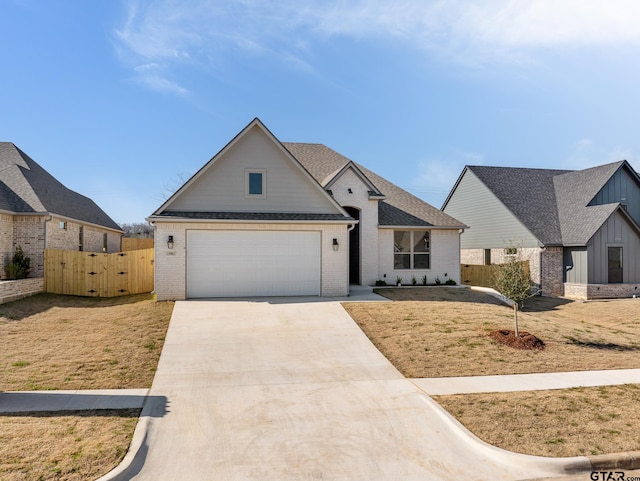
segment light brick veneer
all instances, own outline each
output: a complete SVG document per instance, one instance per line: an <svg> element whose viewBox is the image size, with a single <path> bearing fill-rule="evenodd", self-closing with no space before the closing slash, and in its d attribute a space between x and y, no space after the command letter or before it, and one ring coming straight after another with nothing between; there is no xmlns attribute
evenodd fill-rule
<svg viewBox="0 0 640 481"><path fill-rule="evenodd" d="M0 304L18 300L44 291L44 278L40 277L38 278L34 278L6 281L0 281Z"/></svg>
<svg viewBox="0 0 640 481"><path fill-rule="evenodd" d="M186 296L186 230L226 230L230 229L252 231L260 230L269 231L321 231L321 295L325 297L344 296L348 295L348 249L340 248L337 252L333 251L332 242L333 238L337 238L340 246L348 246L348 235L347 226L343 224L330 225L310 224L212 223L166 223L162 222L156 224L155 238L155 289L158 301L167 300L184 300ZM169 249L167 245L167 239L169 235L173 235L174 243L173 249Z"/></svg>
<svg viewBox="0 0 640 481"><path fill-rule="evenodd" d="M640 297L640 283L636 284L584 284L564 283L564 296L569 298L578 299L599 299L632 297L635 295Z"/></svg>

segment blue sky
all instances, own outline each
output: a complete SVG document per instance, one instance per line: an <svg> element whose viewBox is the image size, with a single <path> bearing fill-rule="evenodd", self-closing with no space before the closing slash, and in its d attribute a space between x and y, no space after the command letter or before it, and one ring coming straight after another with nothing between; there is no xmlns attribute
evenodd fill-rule
<svg viewBox="0 0 640 481"><path fill-rule="evenodd" d="M394 0L199 1L195 0L0 0L0 140L13 142L68 187L92 198L118 223L143 222L181 182L195 172L256 116L282 141L324 143L439 208L465 164L577 169L624 159L640 170L640 27L640 3L635 0L477 0Z"/></svg>

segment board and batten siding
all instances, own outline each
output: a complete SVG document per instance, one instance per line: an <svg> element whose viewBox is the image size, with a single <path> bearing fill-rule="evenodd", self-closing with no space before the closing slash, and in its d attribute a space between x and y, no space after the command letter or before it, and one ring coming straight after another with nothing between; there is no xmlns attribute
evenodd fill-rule
<svg viewBox="0 0 640 481"><path fill-rule="evenodd" d="M188 188L174 199L166 211L250 212L328 213L338 213L336 208L323 193L321 189L311 185L314 181L305 175L281 149L258 127L254 127L239 141L233 145L200 174ZM266 198L247 198L245 184L247 170L263 171L266 176Z"/></svg>
<svg viewBox="0 0 640 481"><path fill-rule="evenodd" d="M640 224L640 188L634 178L632 178L626 168L621 168L611 177L590 203L589 205L600 205L620 202L627 205L627 211L636 222Z"/></svg>
<svg viewBox="0 0 640 481"><path fill-rule="evenodd" d="M564 282L580 284L588 284L588 252L586 247L575 247L573 248L565 248L563 254L565 274Z"/></svg>
<svg viewBox="0 0 640 481"><path fill-rule="evenodd" d="M640 283L640 264L637 257L640 253L640 239L632 227L619 212L615 212L602 226L590 240L587 245L589 264L588 280L590 284L608 284L608 246L622 246L623 270L623 283Z"/></svg>
<svg viewBox="0 0 640 481"><path fill-rule="evenodd" d="M469 226L461 236L461 249L477 249L502 248L510 246L525 247L539 247L539 241L470 170L466 170L463 176L443 210L447 214Z"/></svg>

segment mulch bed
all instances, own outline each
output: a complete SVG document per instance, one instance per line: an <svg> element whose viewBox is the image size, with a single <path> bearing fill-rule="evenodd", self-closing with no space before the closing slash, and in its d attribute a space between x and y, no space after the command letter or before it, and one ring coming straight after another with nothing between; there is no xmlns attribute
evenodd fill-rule
<svg viewBox="0 0 640 481"><path fill-rule="evenodd" d="M511 330L496 330L489 333L489 337L490 337L499 343L513 348L527 350L542 350L546 347L543 341L528 332L520 331L518 337L515 336L515 332Z"/></svg>

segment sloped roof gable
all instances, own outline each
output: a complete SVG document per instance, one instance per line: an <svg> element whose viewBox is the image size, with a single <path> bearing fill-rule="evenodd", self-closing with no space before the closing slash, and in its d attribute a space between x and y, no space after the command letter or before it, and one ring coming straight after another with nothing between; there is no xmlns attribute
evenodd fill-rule
<svg viewBox="0 0 640 481"><path fill-rule="evenodd" d="M464 224L397 186L366 168L322 144L296 143L284 142L283 144L320 183L333 176L351 163L357 167L385 198L378 203L379 209L379 226L426 226L448 228L466 228Z"/></svg>
<svg viewBox="0 0 640 481"><path fill-rule="evenodd" d="M475 166L466 166L465 170L471 170L487 187L543 245L581 246L586 244L596 232L613 213L620 208L620 203L612 203L600 205L590 205L593 199L620 168L627 167L636 178L639 178L625 160L578 171L565 170ZM457 183L452 192L456 190Z"/></svg>
<svg viewBox="0 0 640 481"><path fill-rule="evenodd" d="M26 154L10 142L0 142L0 209L16 213L42 213L53 214L79 221L121 231L121 227L90 199L67 188Z"/></svg>

